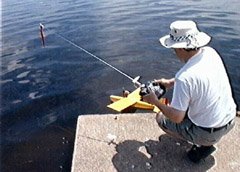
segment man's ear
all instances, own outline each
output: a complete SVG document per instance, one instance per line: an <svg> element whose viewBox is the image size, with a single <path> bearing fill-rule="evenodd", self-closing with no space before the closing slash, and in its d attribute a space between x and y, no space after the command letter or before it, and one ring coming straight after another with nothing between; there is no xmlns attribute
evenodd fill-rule
<svg viewBox="0 0 240 172"><path fill-rule="evenodd" d="M180 48L181 51L188 52L185 48Z"/></svg>

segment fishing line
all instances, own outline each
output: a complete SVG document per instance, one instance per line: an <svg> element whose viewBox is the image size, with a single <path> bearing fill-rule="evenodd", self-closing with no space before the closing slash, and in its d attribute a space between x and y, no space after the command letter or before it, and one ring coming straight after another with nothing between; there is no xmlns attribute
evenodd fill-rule
<svg viewBox="0 0 240 172"><path fill-rule="evenodd" d="M105 64L121 74L126 77L132 81L135 79L133 78L124 72L118 69L112 65L106 62L106 61L99 57L93 54L82 47L76 44L70 40L60 34L56 33L55 34L70 44L74 46L79 49L80 49L94 58Z"/></svg>
<svg viewBox="0 0 240 172"><path fill-rule="evenodd" d="M138 76L134 78L133 78L124 72L110 64L101 58L93 54L84 48L80 46L68 39L62 35L58 33L55 33L55 35L56 35L60 38L67 42L73 46L81 50L94 58L99 61L103 63L116 71L122 75L126 77L132 81L135 85L137 87L138 87L142 84L141 83L137 81L140 79L140 76ZM40 33L42 41L43 47L45 47L45 37L43 32L44 26L41 22L40 25Z"/></svg>

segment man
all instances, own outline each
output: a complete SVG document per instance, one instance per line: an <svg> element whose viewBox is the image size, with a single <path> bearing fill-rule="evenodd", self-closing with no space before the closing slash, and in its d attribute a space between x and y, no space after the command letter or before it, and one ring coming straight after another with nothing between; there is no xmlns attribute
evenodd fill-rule
<svg viewBox="0 0 240 172"><path fill-rule="evenodd" d="M152 91L149 95L143 97L143 100L157 106L162 111L163 115L157 114L156 120L161 128L167 133L175 137L183 139L193 143L193 146L187 155L191 161L198 162L211 154L216 149L213 145L219 141L221 137L229 132L234 127L234 118L236 115L236 106L234 102L228 77L222 61L218 53L213 48L206 46L210 41L211 38L205 33L198 30L195 22L191 21L175 21L170 26L170 34L160 38L160 41L163 46L167 48L173 48L178 58L186 64L176 73L175 78L155 80L168 88L174 87L172 100L170 106L159 103L159 102L156 96Z"/></svg>

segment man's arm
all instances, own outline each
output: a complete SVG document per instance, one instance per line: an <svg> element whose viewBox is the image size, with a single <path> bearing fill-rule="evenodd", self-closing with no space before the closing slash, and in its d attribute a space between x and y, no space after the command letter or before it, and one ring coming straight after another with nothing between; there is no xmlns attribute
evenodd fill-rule
<svg viewBox="0 0 240 172"><path fill-rule="evenodd" d="M184 118L186 113L185 111L181 111L174 108L170 106L168 106L164 104L163 104L158 101L159 102L156 102L155 106L157 106L167 118L169 118L172 122L177 123L181 123Z"/></svg>
<svg viewBox="0 0 240 172"><path fill-rule="evenodd" d="M181 111L174 108L170 106L168 106L159 102L156 96L152 91L150 94L143 97L143 101L147 102L156 106L161 110L164 115L172 121L176 123L181 123L184 118L186 113L185 111Z"/></svg>
<svg viewBox="0 0 240 172"><path fill-rule="evenodd" d="M156 83L159 83L166 87L168 89L172 88L173 87L175 82L175 78L168 79L162 78L158 80L155 80Z"/></svg>

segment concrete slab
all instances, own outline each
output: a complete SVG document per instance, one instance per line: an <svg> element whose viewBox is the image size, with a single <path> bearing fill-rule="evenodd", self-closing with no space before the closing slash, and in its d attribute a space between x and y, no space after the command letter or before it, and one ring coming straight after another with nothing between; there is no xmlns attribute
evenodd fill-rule
<svg viewBox="0 0 240 172"><path fill-rule="evenodd" d="M206 171L215 172L223 171L226 172L233 172L240 171L240 118L236 118L236 124L233 130L216 145L217 151L199 164L195 164L189 161L186 156L186 151L191 148L191 145L186 142L170 137L167 135L160 129L155 121L155 114L151 113L136 113L134 114L117 114L95 115L87 115L79 116L78 120L72 166L72 172L147 172L145 171L157 172L161 171L166 172L180 171L189 172L195 171L202 172Z"/></svg>

